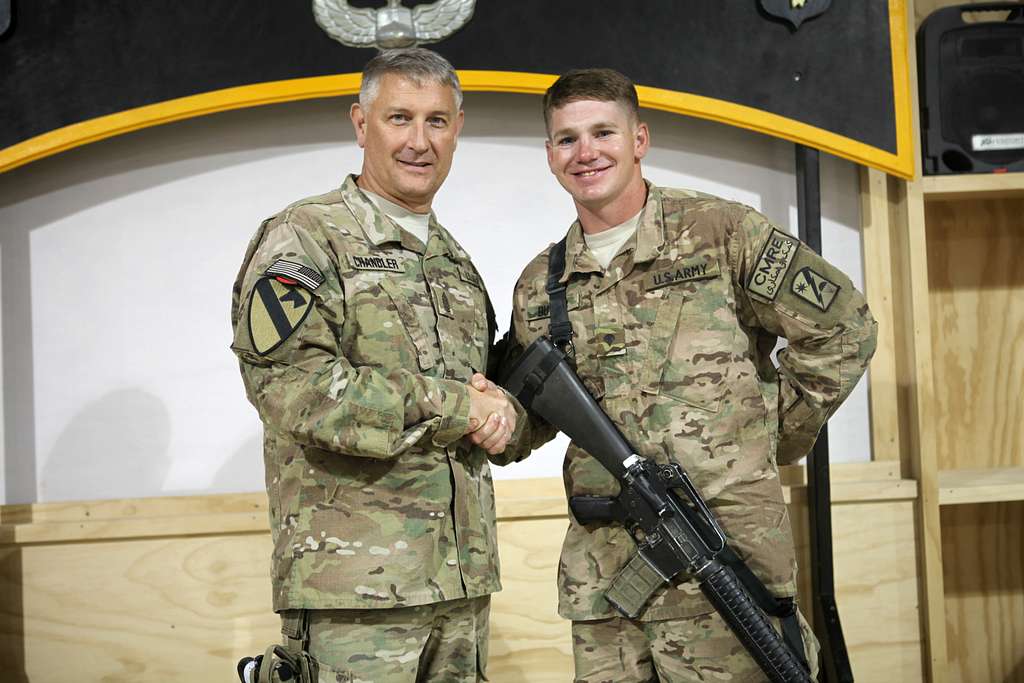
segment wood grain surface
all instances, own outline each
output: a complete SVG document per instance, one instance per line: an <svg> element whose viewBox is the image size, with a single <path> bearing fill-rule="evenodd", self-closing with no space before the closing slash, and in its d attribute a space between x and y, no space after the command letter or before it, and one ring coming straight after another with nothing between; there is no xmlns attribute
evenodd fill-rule
<svg viewBox="0 0 1024 683"><path fill-rule="evenodd" d="M262 494L234 495L7 507L0 510L0 661L5 662L0 681L43 683L78 680L111 683L154 681L230 681L239 657L256 654L278 638L278 621L271 611L268 574L270 546ZM838 596L851 657L860 680L884 680L881 675L898 671L900 681L920 680L921 654L917 608L917 579L914 558L914 483L890 478L848 483L861 493L835 506L834 523ZM567 522L559 478L498 482L503 591L493 597L489 676L496 683L568 681L572 666L569 624L557 617L555 575L561 542ZM806 539L805 488L791 487L793 525L798 538ZM60 529L60 535L45 531L51 525Z"/></svg>

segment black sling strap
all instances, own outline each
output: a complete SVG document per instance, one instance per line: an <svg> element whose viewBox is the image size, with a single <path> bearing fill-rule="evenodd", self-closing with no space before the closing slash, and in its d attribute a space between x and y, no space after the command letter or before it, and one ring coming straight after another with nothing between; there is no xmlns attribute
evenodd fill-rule
<svg viewBox="0 0 1024 683"><path fill-rule="evenodd" d="M556 347L565 352L567 345L571 343L573 332L568 316L566 291L567 285L560 282L565 269L566 237L551 247L549 255L546 289L549 299L549 336L552 342Z"/></svg>
<svg viewBox="0 0 1024 683"><path fill-rule="evenodd" d="M792 651L808 669L794 598L779 599L773 596L764 584L730 546L726 545L720 556L721 560L732 568L762 611L780 620L784 640ZM567 303L567 285L561 281L565 268L566 237L551 247L549 254L547 281L545 288L549 298L549 335L553 344L564 352L572 340L573 332L568 316Z"/></svg>
<svg viewBox="0 0 1024 683"><path fill-rule="evenodd" d="M721 561L733 568L738 578L745 587L758 607L767 614L780 620L783 638L790 649L809 671L794 598L776 598L728 544L718 556Z"/></svg>

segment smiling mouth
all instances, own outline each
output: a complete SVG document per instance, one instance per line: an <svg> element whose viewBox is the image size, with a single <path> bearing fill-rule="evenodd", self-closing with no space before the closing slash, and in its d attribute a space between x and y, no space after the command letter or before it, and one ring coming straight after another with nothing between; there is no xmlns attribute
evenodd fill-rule
<svg viewBox="0 0 1024 683"><path fill-rule="evenodd" d="M432 166L431 162L425 162L407 161L399 159L398 162L402 165L414 168L421 169L426 168Z"/></svg>
<svg viewBox="0 0 1024 683"><path fill-rule="evenodd" d="M611 167L605 167L601 168L593 169L589 169L582 171L573 173L574 176L582 178L587 178L592 177L601 173L609 169Z"/></svg>

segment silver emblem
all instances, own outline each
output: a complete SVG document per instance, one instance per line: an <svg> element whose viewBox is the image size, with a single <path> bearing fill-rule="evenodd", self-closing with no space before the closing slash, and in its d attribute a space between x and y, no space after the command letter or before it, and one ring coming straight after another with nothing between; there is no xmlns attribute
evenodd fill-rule
<svg viewBox="0 0 1024 683"><path fill-rule="evenodd" d="M359 47L400 48L440 41L458 30L471 18L476 0L442 0L409 8L402 6L400 0L387 0L387 6L377 10L353 7L344 0L312 0L313 12L318 25L332 38L348 46Z"/></svg>

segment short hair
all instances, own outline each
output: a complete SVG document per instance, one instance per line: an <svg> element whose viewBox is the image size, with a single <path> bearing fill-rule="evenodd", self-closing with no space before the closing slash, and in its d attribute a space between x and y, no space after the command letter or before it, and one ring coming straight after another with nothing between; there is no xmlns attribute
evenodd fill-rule
<svg viewBox="0 0 1024 683"><path fill-rule="evenodd" d="M543 109L546 129L550 134L550 120L552 111L572 102L584 100L593 100L607 102L618 102L625 107L633 122L639 121L639 104L635 85L629 78L617 71L607 68L573 69L560 77L547 90L543 99Z"/></svg>
<svg viewBox="0 0 1024 683"><path fill-rule="evenodd" d="M427 81L450 86L455 93L456 109L461 109L463 98L459 78L450 62L436 52L420 47L383 50L366 64L363 71L359 95L359 105L366 110L376 97L382 77L387 74L395 74L406 78L421 86Z"/></svg>

